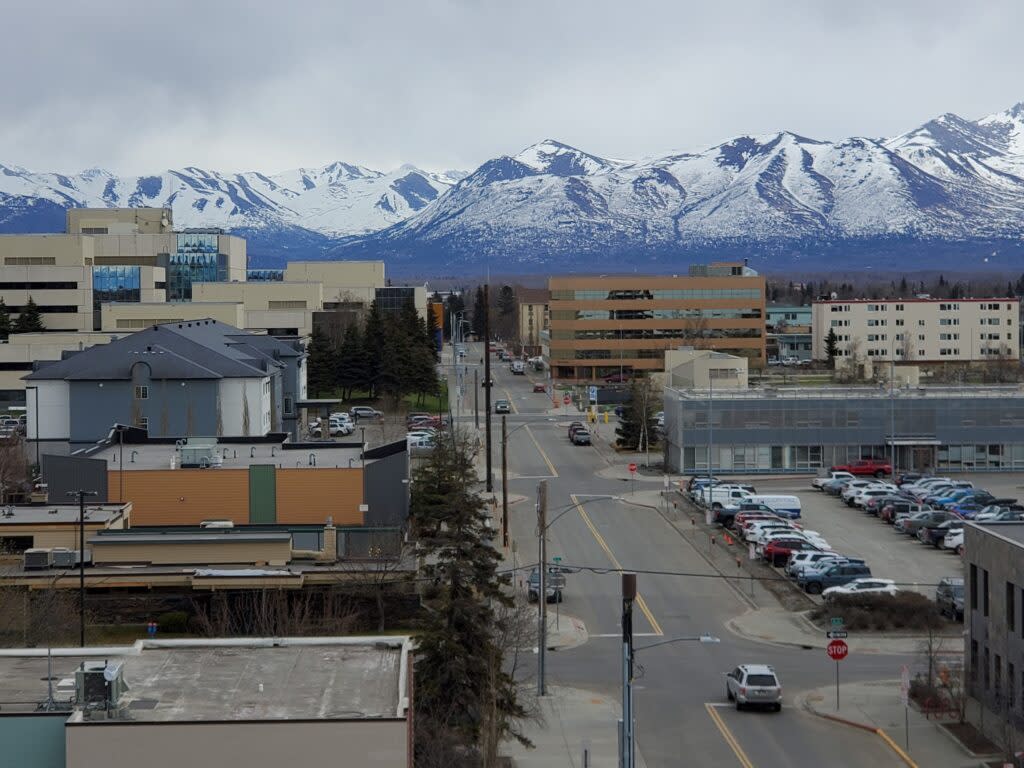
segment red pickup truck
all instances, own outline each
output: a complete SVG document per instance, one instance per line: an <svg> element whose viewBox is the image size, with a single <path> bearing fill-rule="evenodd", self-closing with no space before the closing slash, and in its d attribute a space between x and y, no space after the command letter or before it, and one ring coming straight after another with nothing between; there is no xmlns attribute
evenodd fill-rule
<svg viewBox="0 0 1024 768"><path fill-rule="evenodd" d="M892 473L892 468L890 462L880 459L864 459L855 461L845 465L838 465L830 468L830 471L843 471L860 476L870 476L881 477Z"/></svg>

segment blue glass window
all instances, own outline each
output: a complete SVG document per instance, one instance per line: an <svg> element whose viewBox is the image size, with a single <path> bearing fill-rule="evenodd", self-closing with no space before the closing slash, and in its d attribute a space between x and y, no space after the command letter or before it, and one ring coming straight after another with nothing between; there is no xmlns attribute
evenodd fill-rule
<svg viewBox="0 0 1024 768"><path fill-rule="evenodd" d="M192 283L197 282L226 282L227 276L226 257L218 253L218 235L211 233L179 233L177 237L177 251L168 257L166 290L168 301L189 301L192 297Z"/></svg>

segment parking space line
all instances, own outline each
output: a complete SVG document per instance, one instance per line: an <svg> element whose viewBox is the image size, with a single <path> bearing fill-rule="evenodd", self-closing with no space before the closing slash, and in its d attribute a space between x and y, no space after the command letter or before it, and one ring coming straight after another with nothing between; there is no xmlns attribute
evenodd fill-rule
<svg viewBox="0 0 1024 768"><path fill-rule="evenodd" d="M623 571L623 567L619 562L583 507L576 495L572 493L570 497L578 512L599 545L604 551L616 569ZM648 621L657 637L665 634L647 605L642 595L638 592L635 602Z"/></svg>
<svg viewBox="0 0 1024 768"><path fill-rule="evenodd" d="M531 430L530 426L525 426L524 430L532 441L551 472L551 477L557 478L559 475L550 459L541 447L538 441Z"/></svg>
<svg viewBox="0 0 1024 768"><path fill-rule="evenodd" d="M738 742L715 709L719 704L705 703L705 708L720 733L739 761L743 768L753 768L753 765Z"/></svg>

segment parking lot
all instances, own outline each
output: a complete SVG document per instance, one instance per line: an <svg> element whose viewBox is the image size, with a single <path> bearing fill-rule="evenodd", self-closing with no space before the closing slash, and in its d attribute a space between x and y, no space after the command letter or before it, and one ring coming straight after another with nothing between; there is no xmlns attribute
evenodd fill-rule
<svg viewBox="0 0 1024 768"><path fill-rule="evenodd" d="M758 493L794 494L800 497L802 506L802 526L821 534L835 551L865 559L875 577L893 579L904 588L915 590L934 598L935 585L945 576L963 576L962 560L950 552L922 544L915 538L896 532L893 527L858 509L846 506L841 500L810 488L811 476L796 477L752 477L744 480L756 486ZM969 475L955 475L955 480L967 480L999 497L1024 499L1024 473L985 473Z"/></svg>

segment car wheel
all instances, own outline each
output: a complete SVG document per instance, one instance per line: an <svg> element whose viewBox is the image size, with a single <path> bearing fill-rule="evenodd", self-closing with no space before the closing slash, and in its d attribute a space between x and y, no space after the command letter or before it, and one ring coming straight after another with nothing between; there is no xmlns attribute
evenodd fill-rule
<svg viewBox="0 0 1024 768"><path fill-rule="evenodd" d="M779 702L775 704L773 708L776 713L781 712L782 706L781 702Z"/></svg>
<svg viewBox="0 0 1024 768"><path fill-rule="evenodd" d="M736 698L735 705L736 711L742 711L743 707L742 703L737 699Z"/></svg>
<svg viewBox="0 0 1024 768"><path fill-rule="evenodd" d="M730 688L727 686L726 690L727 700L731 702L735 699Z"/></svg>
<svg viewBox="0 0 1024 768"><path fill-rule="evenodd" d="M880 478L884 477L885 473L883 471L879 470L877 471L876 471L874 475L876 478Z"/></svg>
<svg viewBox="0 0 1024 768"><path fill-rule="evenodd" d="M806 585L805 589L808 594L816 595L822 593L822 584L815 582L810 582Z"/></svg>

